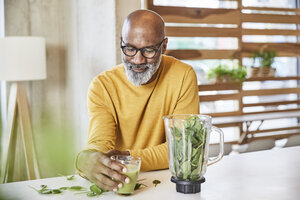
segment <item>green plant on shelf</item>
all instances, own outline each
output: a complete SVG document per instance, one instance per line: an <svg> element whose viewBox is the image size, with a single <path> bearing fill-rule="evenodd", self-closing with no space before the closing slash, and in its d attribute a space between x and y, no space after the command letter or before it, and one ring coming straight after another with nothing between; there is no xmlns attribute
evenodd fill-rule
<svg viewBox="0 0 300 200"><path fill-rule="evenodd" d="M247 73L246 67L244 66L236 66L230 67L227 65L223 64L219 64L217 67L210 69L207 75L208 80L216 79L216 82L242 82L246 79Z"/></svg>
<svg viewBox="0 0 300 200"><path fill-rule="evenodd" d="M253 68L255 64L257 60L259 64L259 68L260 67L272 68L271 67L274 62L274 58L276 57L276 52L272 50L266 50L267 46L265 45L258 50L260 51L255 51L251 53L251 57L253 60Z"/></svg>

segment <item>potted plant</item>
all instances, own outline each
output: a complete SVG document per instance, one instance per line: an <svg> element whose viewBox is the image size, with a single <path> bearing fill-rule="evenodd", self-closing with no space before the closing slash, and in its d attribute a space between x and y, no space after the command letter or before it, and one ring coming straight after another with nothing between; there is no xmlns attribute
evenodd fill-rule
<svg viewBox="0 0 300 200"><path fill-rule="evenodd" d="M247 75L246 67L244 66L236 66L230 67L227 65L223 64L219 64L217 67L210 69L207 75L208 79L208 80L215 79L216 84L217 83L232 82L241 82L245 80Z"/></svg>
<svg viewBox="0 0 300 200"><path fill-rule="evenodd" d="M274 63L274 59L276 56L276 52L272 50L266 50L267 46L265 45L264 45L257 51L251 53L251 57L253 60L253 65L251 68L250 76L253 77L270 77L274 76L275 72L275 68L272 68L272 64ZM258 60L259 66L257 67L253 67Z"/></svg>

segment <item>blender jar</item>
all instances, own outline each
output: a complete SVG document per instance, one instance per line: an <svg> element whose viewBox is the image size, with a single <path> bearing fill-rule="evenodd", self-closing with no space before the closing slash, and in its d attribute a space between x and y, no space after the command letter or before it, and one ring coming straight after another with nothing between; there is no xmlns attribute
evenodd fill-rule
<svg viewBox="0 0 300 200"><path fill-rule="evenodd" d="M172 174L171 181L175 183L177 192L186 193L196 193L201 191L201 185L205 180L204 176L207 166L217 162L223 157L223 149L224 139L223 132L218 128L211 125L211 117L206 115L181 114L183 115L170 115L163 117L164 121L168 149L169 163L169 168ZM217 157L212 158L208 158L209 139L212 130L219 133L220 142L219 147L220 151Z"/></svg>

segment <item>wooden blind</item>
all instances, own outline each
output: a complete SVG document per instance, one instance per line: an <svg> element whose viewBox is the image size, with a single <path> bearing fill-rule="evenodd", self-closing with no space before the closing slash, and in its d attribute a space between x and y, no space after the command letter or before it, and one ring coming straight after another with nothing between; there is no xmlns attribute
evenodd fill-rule
<svg viewBox="0 0 300 200"><path fill-rule="evenodd" d="M237 38L238 42L238 48L230 50L216 49L217 50L194 49L168 50L166 54L171 55L179 59L188 60L211 59L229 59L236 58L242 61L242 57L249 57L251 52L258 50L264 45L267 45L267 49L271 49L276 51L278 57L300 57L300 42L288 43L250 43L242 41L242 37L248 35L257 35L272 36L276 35L291 36L300 36L300 32L299 27L300 23L300 9L277 8L265 7L243 7L241 0L231 0L237 2L237 9L209 8L196 8L186 7L158 6L153 4L153 0L148 0L147 3L148 8L158 13L164 18L165 22L176 23L201 24L231 24L235 28L214 28L210 27L180 26L166 26L166 35L174 37L230 37ZM294 30L286 29L249 29L242 26L243 22L260 23L291 24L298 24L298 29ZM265 11L267 14L248 13L242 12L246 10L255 11ZM269 14L270 11L277 12L286 12L282 14Z"/></svg>

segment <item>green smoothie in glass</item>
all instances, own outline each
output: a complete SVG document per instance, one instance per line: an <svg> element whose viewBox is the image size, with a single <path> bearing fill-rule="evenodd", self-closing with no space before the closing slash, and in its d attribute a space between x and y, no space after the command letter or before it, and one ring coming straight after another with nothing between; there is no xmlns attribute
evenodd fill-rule
<svg viewBox="0 0 300 200"><path fill-rule="evenodd" d="M122 182L122 187L117 190L117 193L127 195L129 195L133 193L135 187L139 172L141 163L141 158L137 157L128 156L122 155L115 155L117 156L112 156L111 159L115 160L126 166L127 170L127 173L121 173L125 175L130 179L130 183Z"/></svg>
<svg viewBox="0 0 300 200"><path fill-rule="evenodd" d="M130 194L134 191L134 187L135 187L139 172L139 167L137 165L127 164L126 166L128 171L125 173L121 173L127 176L130 180L130 182L128 183L122 182L123 186L122 187L118 189L117 193L126 194Z"/></svg>

